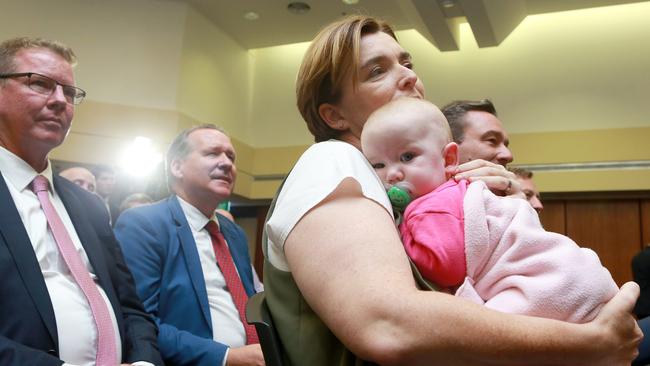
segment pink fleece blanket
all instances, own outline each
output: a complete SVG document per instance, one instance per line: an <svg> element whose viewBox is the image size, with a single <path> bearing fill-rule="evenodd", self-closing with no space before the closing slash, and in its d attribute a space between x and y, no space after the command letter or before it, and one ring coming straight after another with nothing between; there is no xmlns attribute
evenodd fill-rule
<svg viewBox="0 0 650 366"><path fill-rule="evenodd" d="M607 269L602 266L597 256L592 250L580 247L568 237L555 233L545 231L540 224L538 216L525 200L497 197L480 181L469 185L464 201L464 224L467 276L455 294L499 311L550 318L578 323L590 321L596 316L603 304L613 297L618 289Z"/></svg>

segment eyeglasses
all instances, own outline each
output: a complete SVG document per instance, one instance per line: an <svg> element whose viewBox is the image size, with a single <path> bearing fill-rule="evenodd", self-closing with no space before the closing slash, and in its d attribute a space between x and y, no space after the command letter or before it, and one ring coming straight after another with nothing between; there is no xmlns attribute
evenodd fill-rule
<svg viewBox="0 0 650 366"><path fill-rule="evenodd" d="M30 72L22 73L0 74L0 79L26 77L28 80L27 84L29 88L38 93L50 97L55 91L58 84L62 87L63 93L67 102L71 104L77 105L81 103L86 95L86 92L78 87L62 84L51 78L41 74Z"/></svg>

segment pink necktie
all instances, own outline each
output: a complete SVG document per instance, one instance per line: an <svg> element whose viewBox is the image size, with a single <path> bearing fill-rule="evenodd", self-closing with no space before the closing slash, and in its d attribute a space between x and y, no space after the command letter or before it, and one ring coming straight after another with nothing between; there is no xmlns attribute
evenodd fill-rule
<svg viewBox="0 0 650 366"><path fill-rule="evenodd" d="M247 324L245 313L245 308L248 297L246 293L233 261L228 247L222 234L214 221L210 220L206 226L207 230L210 234L217 262L221 270L234 303L238 311L240 319L244 326L247 340L247 344L252 344L259 343L258 335L253 325Z"/></svg>
<svg viewBox="0 0 650 366"><path fill-rule="evenodd" d="M32 189L38 198L60 252L72 275L87 299L90 306L97 329L97 343L96 366L114 366L118 363L116 343L114 330L108 307L97 288L73 243L62 221L51 202L48 195L49 182L43 175L37 175L32 182Z"/></svg>

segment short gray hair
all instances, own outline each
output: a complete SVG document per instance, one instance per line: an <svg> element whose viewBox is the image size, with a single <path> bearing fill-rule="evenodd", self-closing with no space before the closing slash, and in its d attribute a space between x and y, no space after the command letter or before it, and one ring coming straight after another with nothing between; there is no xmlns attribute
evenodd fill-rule
<svg viewBox="0 0 650 366"><path fill-rule="evenodd" d="M167 151L165 161L165 166L168 188L172 190L175 178L171 172L171 165L174 160L182 160L190 153L191 149L188 142L188 136L195 131L204 129L215 130L225 134L224 130L214 124L201 124L186 129L182 131L174 138Z"/></svg>

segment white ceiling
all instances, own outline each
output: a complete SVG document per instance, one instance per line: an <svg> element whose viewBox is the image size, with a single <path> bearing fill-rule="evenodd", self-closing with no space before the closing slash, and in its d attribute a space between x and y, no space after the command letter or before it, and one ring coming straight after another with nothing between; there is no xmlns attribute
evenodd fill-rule
<svg viewBox="0 0 650 366"><path fill-rule="evenodd" d="M164 0L184 2L193 7L246 49L309 41L322 26L345 14L366 14L382 17L397 29L415 29L442 51L457 50L458 21L468 21L480 47L496 46L512 32L527 15L571 10L638 2L643 0L358 0L357 5L347 5L340 0L302 0L312 8L305 14L295 14L288 11L287 7L291 0ZM253 11L259 15L258 20L245 20L244 14ZM452 3L453 7L445 7L442 3Z"/></svg>

